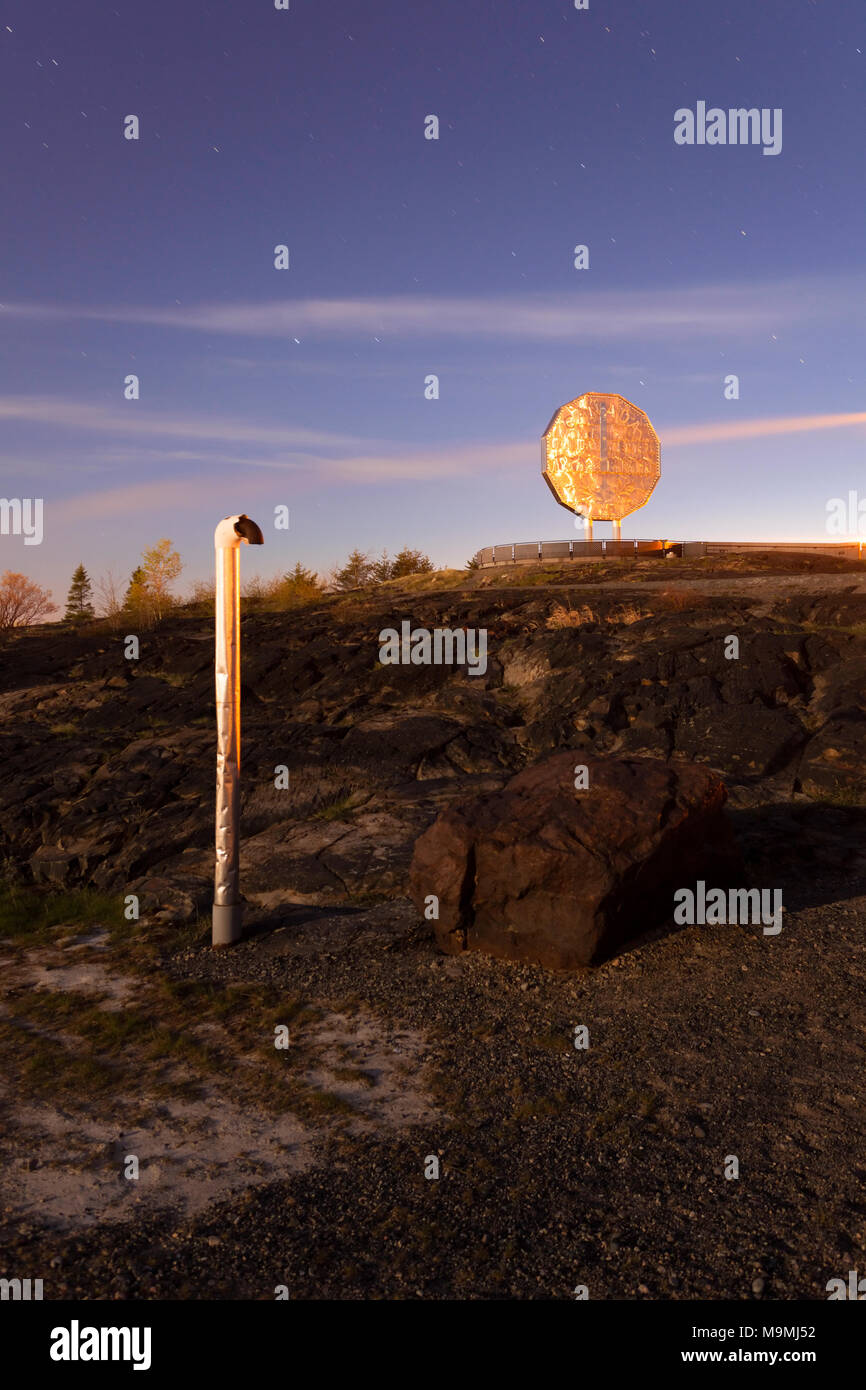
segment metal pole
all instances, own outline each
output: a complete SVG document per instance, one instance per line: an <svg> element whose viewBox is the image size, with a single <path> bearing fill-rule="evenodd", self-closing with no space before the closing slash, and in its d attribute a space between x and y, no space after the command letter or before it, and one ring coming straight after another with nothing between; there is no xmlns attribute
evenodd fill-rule
<svg viewBox="0 0 866 1390"><path fill-rule="evenodd" d="M215 685L217 732L214 901L212 915L212 943L213 947L233 944L240 939L242 930L242 904L239 885L240 749L240 577L239 550L241 544L263 544L262 532L255 523L243 514L225 519L215 529Z"/></svg>
<svg viewBox="0 0 866 1390"><path fill-rule="evenodd" d="M612 539L616 541L621 541L621 520L612 520Z"/></svg>
<svg viewBox="0 0 866 1390"><path fill-rule="evenodd" d="M585 519L584 536L585 541L591 542L593 538L593 524L591 516L587 516Z"/></svg>

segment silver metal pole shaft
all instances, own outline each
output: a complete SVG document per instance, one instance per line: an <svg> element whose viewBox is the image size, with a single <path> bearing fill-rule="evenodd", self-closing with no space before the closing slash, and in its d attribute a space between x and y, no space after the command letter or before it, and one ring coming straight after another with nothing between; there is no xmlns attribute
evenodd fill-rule
<svg viewBox="0 0 866 1390"><path fill-rule="evenodd" d="M241 710L240 699L240 544L263 544L262 533L256 524L242 514L222 520L215 530L215 684L217 742L214 899L212 913L212 943L213 947L230 945L238 941L242 933L242 903L239 880Z"/></svg>
<svg viewBox="0 0 866 1390"><path fill-rule="evenodd" d="M215 588L216 610L215 643L215 685L217 728L217 756L215 846L216 853L212 942L214 946L231 944L241 938L242 913L239 885L240 741L240 658L239 547L216 547Z"/></svg>
<svg viewBox="0 0 866 1390"><path fill-rule="evenodd" d="M616 541L621 541L621 520L612 520L612 539Z"/></svg>

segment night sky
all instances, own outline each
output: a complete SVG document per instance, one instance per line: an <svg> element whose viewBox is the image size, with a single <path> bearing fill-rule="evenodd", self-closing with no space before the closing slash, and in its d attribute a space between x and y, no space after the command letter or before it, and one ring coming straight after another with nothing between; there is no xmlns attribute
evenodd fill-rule
<svg viewBox="0 0 866 1390"><path fill-rule="evenodd" d="M662 477L648 506L623 522L624 537L824 539L827 500L866 487L864 109L866 10L863 0L591 0L588 12L565 0L295 0L282 12L269 0L156 0L73 4L10 0L0 17L3 191L0 272L0 495L45 498L45 539L40 548L0 536L0 568L20 569L63 599L74 564L127 576L143 547L169 536L185 558L184 584L211 571L213 526L224 515L245 510L265 528L266 548L244 553L245 572L276 573L300 561L323 572L351 550L420 546L440 565L462 565L482 544L580 535L540 478L539 438L555 408L587 390L619 392L646 410L662 440ZM783 109L783 147L675 145L674 112L697 105ZM273 507L291 507L291 531L273 531ZM141 400L123 400L127 374L140 376ZM740 400L725 400L724 377L739 375ZM589 270L573 268L575 245L589 246ZM139 116L140 139L124 139L126 115ZM424 139L426 116L439 116L439 141ZM289 246L289 270L274 269L276 245ZM425 400L425 377L437 374L441 398Z"/></svg>

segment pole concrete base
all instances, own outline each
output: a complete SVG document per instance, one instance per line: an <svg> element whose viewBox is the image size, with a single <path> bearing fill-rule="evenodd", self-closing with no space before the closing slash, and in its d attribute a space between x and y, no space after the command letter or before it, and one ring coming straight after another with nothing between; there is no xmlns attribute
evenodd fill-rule
<svg viewBox="0 0 866 1390"><path fill-rule="evenodd" d="M227 905L220 905L214 904L212 910L212 947L233 945L240 940L242 935L242 903Z"/></svg>

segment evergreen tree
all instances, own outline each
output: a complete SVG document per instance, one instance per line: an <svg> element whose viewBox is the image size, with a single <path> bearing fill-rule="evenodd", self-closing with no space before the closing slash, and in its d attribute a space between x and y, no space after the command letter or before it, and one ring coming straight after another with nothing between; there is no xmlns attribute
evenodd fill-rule
<svg viewBox="0 0 866 1390"><path fill-rule="evenodd" d="M308 601L317 597L322 593L322 587L316 573L306 569L298 560L293 570L288 572L281 581L277 593L277 598L290 605L301 602Z"/></svg>
<svg viewBox="0 0 866 1390"><path fill-rule="evenodd" d="M94 610L92 600L92 584L83 564L79 564L73 575L68 593L64 621L76 623L86 621L94 617Z"/></svg>
<svg viewBox="0 0 866 1390"><path fill-rule="evenodd" d="M147 576L142 566L137 566L132 573L124 598L122 612L138 623L150 623L153 615L153 605L147 582Z"/></svg>
<svg viewBox="0 0 866 1390"><path fill-rule="evenodd" d="M125 610L133 609L139 605L146 589L146 578L142 566L137 566L132 573L126 592L123 604Z"/></svg>
<svg viewBox="0 0 866 1390"><path fill-rule="evenodd" d="M344 566L333 573L333 584L337 589L345 591L361 587L370 582L372 565L369 557L356 549L349 556Z"/></svg>
<svg viewBox="0 0 866 1390"><path fill-rule="evenodd" d="M391 567L391 577L397 578L417 573L429 573L433 571L434 567L430 558L419 550L405 547L396 555Z"/></svg>
<svg viewBox="0 0 866 1390"><path fill-rule="evenodd" d="M393 563L388 554L387 550L384 550L380 558L373 563L371 570L371 577L376 583L386 581L392 577L393 573Z"/></svg>

